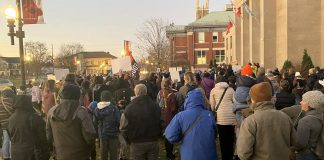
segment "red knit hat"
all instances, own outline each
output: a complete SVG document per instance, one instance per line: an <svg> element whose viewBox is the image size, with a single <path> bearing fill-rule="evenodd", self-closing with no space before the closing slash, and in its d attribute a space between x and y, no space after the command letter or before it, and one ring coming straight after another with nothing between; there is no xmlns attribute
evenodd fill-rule
<svg viewBox="0 0 324 160"><path fill-rule="evenodd" d="M247 76L245 75L249 76L252 76L253 74L251 66L247 64L248 65L246 65L242 68L241 73L242 76Z"/></svg>

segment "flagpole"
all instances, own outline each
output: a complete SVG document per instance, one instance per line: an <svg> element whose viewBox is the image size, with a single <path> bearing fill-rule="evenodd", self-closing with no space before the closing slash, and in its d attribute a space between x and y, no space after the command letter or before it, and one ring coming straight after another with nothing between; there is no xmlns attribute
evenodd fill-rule
<svg viewBox="0 0 324 160"><path fill-rule="evenodd" d="M21 71L22 85L26 85L26 79L24 57L24 51L23 38L25 38L25 34L23 30L22 29L23 26L21 6L21 0L16 0L18 15L18 27L17 36L19 40L19 49L20 59Z"/></svg>

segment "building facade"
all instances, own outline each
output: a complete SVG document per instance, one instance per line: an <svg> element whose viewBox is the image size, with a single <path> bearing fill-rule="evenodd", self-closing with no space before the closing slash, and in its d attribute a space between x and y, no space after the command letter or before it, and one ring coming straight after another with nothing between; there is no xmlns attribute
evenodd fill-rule
<svg viewBox="0 0 324 160"><path fill-rule="evenodd" d="M196 21L187 25L172 25L167 28L167 36L169 40L170 44L170 63L169 63L171 67L179 67L186 66L192 69L201 69L199 70L207 69L211 60L214 61L215 59L218 64L226 62L224 38L224 32L226 31L227 25L230 19L234 18L234 14L231 7L228 8L224 11L217 11L209 13L208 4L208 0L202 8L199 4L199 1L197 0L196 13Z"/></svg>
<svg viewBox="0 0 324 160"><path fill-rule="evenodd" d="M285 60L289 60L296 64L301 64L304 49L308 49L308 53L311 57L315 66L319 66L324 67L324 0L308 1L310 0L283 0L234 0L234 6L241 11L242 15L241 17L235 16L234 20L234 24L229 34L225 36L226 46L226 55L234 57L232 63L237 63L242 65L248 63L259 63L267 68L277 67L281 68Z"/></svg>
<svg viewBox="0 0 324 160"><path fill-rule="evenodd" d="M74 58L74 62L77 67L77 72L89 75L90 74L96 74L98 73L103 74L107 74L111 68L111 60L116 59L116 57L112 55L108 52L81 52L71 56Z"/></svg>
<svg viewBox="0 0 324 160"><path fill-rule="evenodd" d="M16 76L20 75L20 58L18 57L0 57L0 76L3 77Z"/></svg>

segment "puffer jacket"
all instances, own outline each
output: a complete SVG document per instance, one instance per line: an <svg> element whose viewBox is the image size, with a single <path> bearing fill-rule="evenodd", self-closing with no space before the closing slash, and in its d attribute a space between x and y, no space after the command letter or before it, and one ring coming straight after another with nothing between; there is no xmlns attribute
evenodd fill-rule
<svg viewBox="0 0 324 160"><path fill-rule="evenodd" d="M217 160L216 147L215 140L216 130L216 126L213 114L204 107L204 98L201 92L197 89L196 89L188 93L184 106L184 111L180 112L175 116L167 127L165 131L165 136L169 142L174 143L180 143L180 149L181 159L190 160ZM187 135L183 136L183 135L194 123L201 113L201 118Z"/></svg>
<svg viewBox="0 0 324 160"><path fill-rule="evenodd" d="M210 97L210 102L212 111L216 112L216 108L223 94L225 89L227 88L227 89L222 101L221 102L217 111L217 124L224 125L234 125L236 118L235 120L235 115L233 112L233 96L235 92L226 82L219 82L221 83L217 83L213 89L212 89Z"/></svg>
<svg viewBox="0 0 324 160"><path fill-rule="evenodd" d="M90 157L90 152L94 146L93 146L95 138L96 133L94 127L90 118L85 108L80 106L78 100L61 99L60 104L50 109L47 116L47 124L46 128L47 132L47 137L49 142L54 145L56 154L56 160L86 160Z"/></svg>
<svg viewBox="0 0 324 160"><path fill-rule="evenodd" d="M264 101L266 102L261 102L251 105L251 109L255 112L244 120L240 129L240 133L237 142L237 152L240 159L247 160L285 160L289 159L289 155L290 147L294 145L295 139L295 131L292 123L289 117L284 113L280 111L275 110L273 103L269 101Z"/></svg>
<svg viewBox="0 0 324 160"><path fill-rule="evenodd" d="M234 100L234 109L233 111L235 112L242 109L247 108L248 108L247 101L247 99L249 95L250 88L255 84L256 84L256 80L252 77L246 76L239 76L237 79L236 83L237 87L235 92L233 102Z"/></svg>
<svg viewBox="0 0 324 160"><path fill-rule="evenodd" d="M319 109L315 109L306 112L304 117L300 119L298 123L296 139L296 143L295 147L298 152L301 153L305 152L306 153L310 151L315 148L318 141L318 138L321 133L322 126L321 121L322 119L323 121L323 111Z"/></svg>
<svg viewBox="0 0 324 160"><path fill-rule="evenodd" d="M121 116L119 109L113 104L109 102L99 102L97 105L97 107L94 112L96 120L98 121L98 128L99 138L105 140L107 140L112 137L118 137L120 120L120 114Z"/></svg>

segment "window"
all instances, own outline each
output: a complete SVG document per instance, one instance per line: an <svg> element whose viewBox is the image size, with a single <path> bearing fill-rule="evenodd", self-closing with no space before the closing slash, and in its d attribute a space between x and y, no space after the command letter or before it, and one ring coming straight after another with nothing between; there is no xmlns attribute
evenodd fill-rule
<svg viewBox="0 0 324 160"><path fill-rule="evenodd" d="M225 51L223 50L216 50L215 53L216 64L220 64L224 62L225 60Z"/></svg>
<svg viewBox="0 0 324 160"><path fill-rule="evenodd" d="M205 33L203 32L199 32L198 35L198 42L201 43L205 43Z"/></svg>
<svg viewBox="0 0 324 160"><path fill-rule="evenodd" d="M218 32L213 32L213 42L218 42Z"/></svg>
<svg viewBox="0 0 324 160"><path fill-rule="evenodd" d="M196 52L197 58L197 64L206 64L206 51L198 51Z"/></svg>

